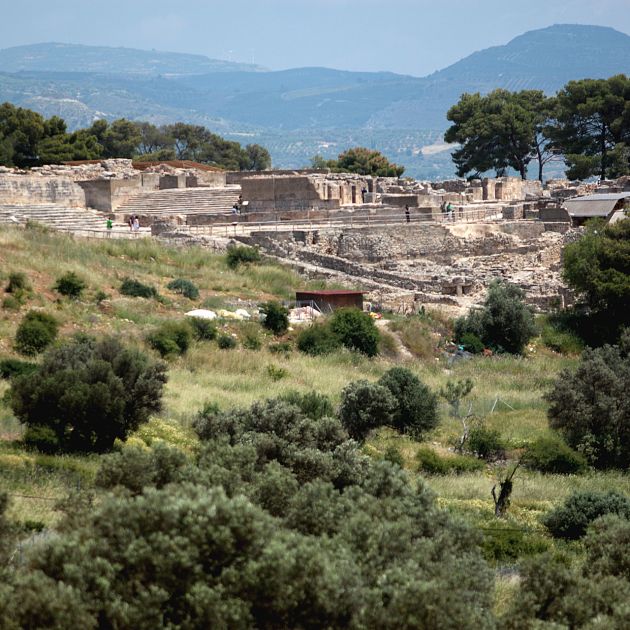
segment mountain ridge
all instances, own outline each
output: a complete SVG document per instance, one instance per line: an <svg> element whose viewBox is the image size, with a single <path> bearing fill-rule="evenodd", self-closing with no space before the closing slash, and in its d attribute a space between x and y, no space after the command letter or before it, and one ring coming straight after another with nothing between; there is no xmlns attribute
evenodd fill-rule
<svg viewBox="0 0 630 630"><path fill-rule="evenodd" d="M161 124L178 121L204 125L237 141L244 132L255 142L270 145L275 166L290 168L305 165L316 152L331 158L353 143L384 151L390 159L404 164L412 175L452 174L453 168L447 153L423 153L425 145L439 143L448 124L446 113L465 91L486 93L497 88L513 90L540 89L552 95L570 80L605 77L630 71L630 36L609 27L562 24L523 33L505 44L477 51L453 64L422 78L388 72L355 72L314 66L269 72L252 66L208 66L203 56L191 55L191 66L180 66L186 54L142 51L142 57L126 62L123 57L136 49L107 49L95 46L85 62L62 72L50 70L56 63L58 69L66 62L51 60L46 71L43 59L20 63L15 48L0 51L0 100L35 109L47 116L60 115L67 119L70 128L85 126L98 116L112 120L121 117ZM81 72L85 69L123 67L126 72ZM155 62L140 72L138 68L146 58ZM58 51L67 56L73 49L63 45ZM18 72L7 72L7 68L23 68ZM102 62L105 50L110 59Z"/></svg>

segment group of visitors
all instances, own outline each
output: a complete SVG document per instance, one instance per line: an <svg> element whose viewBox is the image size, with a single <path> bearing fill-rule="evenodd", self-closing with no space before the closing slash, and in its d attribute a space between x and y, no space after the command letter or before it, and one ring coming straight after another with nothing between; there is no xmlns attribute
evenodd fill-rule
<svg viewBox="0 0 630 630"><path fill-rule="evenodd" d="M140 226L139 219L137 215L131 215L128 220L128 224L131 232L136 236L139 232Z"/></svg>

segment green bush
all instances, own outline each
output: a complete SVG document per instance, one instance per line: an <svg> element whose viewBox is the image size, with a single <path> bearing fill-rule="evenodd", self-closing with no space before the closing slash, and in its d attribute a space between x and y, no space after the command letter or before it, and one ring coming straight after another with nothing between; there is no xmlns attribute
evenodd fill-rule
<svg viewBox="0 0 630 630"><path fill-rule="evenodd" d="M300 331L297 338L297 346L300 351L313 356L325 355L338 349L341 344L337 337L326 324L315 323Z"/></svg>
<svg viewBox="0 0 630 630"><path fill-rule="evenodd" d="M25 273L21 272L13 272L9 274L8 282L5 291L8 293L20 293L31 290L30 284L27 277Z"/></svg>
<svg viewBox="0 0 630 630"><path fill-rule="evenodd" d="M245 334L245 335L242 341L242 347L248 350L256 351L260 350L262 346L262 342L260 338L254 333L249 332Z"/></svg>
<svg viewBox="0 0 630 630"><path fill-rule="evenodd" d="M490 429L483 427L476 427L470 430L465 446L472 453L485 460L495 460L505 457L505 445L498 430Z"/></svg>
<svg viewBox="0 0 630 630"><path fill-rule="evenodd" d="M58 278L54 286L55 290L62 295L75 299L79 298L88 284L74 272L69 272Z"/></svg>
<svg viewBox="0 0 630 630"><path fill-rule="evenodd" d="M108 294L101 290L99 290L95 293L94 297L94 301L98 304L99 304L110 297Z"/></svg>
<svg viewBox="0 0 630 630"><path fill-rule="evenodd" d="M10 379L25 374L32 374L37 368L37 364L32 363L13 358L8 358L0 360L0 378L5 379Z"/></svg>
<svg viewBox="0 0 630 630"><path fill-rule="evenodd" d="M237 346L237 342L235 338L230 335L226 334L220 334L217 339L217 344L220 349L232 349Z"/></svg>
<svg viewBox="0 0 630 630"><path fill-rule="evenodd" d="M524 294L522 290L515 286L499 281L494 281L489 287L486 299L481 309L473 310L464 318L459 318L455 323L455 337L458 343L462 344L466 333L474 335L480 339L486 346L498 352L520 354L531 337L536 334L536 328L531 310L523 303Z"/></svg>
<svg viewBox="0 0 630 630"><path fill-rule="evenodd" d="M124 278L120 288L121 294L133 297L154 298L158 296L158 292L155 287L144 284L137 280L130 278Z"/></svg>
<svg viewBox="0 0 630 630"><path fill-rule="evenodd" d="M232 246L227 250L226 259L227 265L232 269L236 269L239 265L259 262L261 258L259 250L257 248L245 246Z"/></svg>
<svg viewBox="0 0 630 630"><path fill-rule="evenodd" d="M550 545L548 540L540 535L528 533L514 528L503 528L499 526L491 528L485 528L483 532L483 543L482 547L485 558L490 561L505 563L509 562L513 563L521 558L540 554L549 550Z"/></svg>
<svg viewBox="0 0 630 630"><path fill-rule="evenodd" d="M527 467L544 473L561 474L580 474L587 471L588 465L586 458L580 453L573 450L559 437L540 437L528 447L520 461Z"/></svg>
<svg viewBox="0 0 630 630"><path fill-rule="evenodd" d="M389 445L386 449L383 455L383 459L401 468L405 467L404 466L404 459L402 455L398 449L393 445Z"/></svg>
<svg viewBox="0 0 630 630"><path fill-rule="evenodd" d="M57 336L58 330L58 322L54 317L44 312L38 311L29 311L22 320L16 332L15 345L15 349L22 354L29 356L33 356L42 351L54 341Z"/></svg>
<svg viewBox="0 0 630 630"><path fill-rule="evenodd" d="M324 394L313 391L302 393L295 390L291 390L281 395L279 399L285 401L298 407L303 414L307 417L316 420L326 417L330 417L334 416L334 409L331 400Z"/></svg>
<svg viewBox="0 0 630 630"><path fill-rule="evenodd" d="M556 352L564 354L578 354L583 351L584 345L579 337L570 331L562 330L549 323L544 326L542 331L541 338L544 345L548 348Z"/></svg>
<svg viewBox="0 0 630 630"><path fill-rule="evenodd" d="M362 380L349 383L342 391L339 412L340 420L350 437L358 441L362 441L366 438L370 431L380 426L390 426L397 407L396 400L387 388L381 385Z"/></svg>
<svg viewBox="0 0 630 630"><path fill-rule="evenodd" d="M606 514L616 514L626 519L630 519L630 499L625 495L612 491L607 492L577 492L568 497L562 505L552 510L541 520L553 537L574 540L584 536L589 525L598 518Z"/></svg>
<svg viewBox="0 0 630 630"><path fill-rule="evenodd" d="M19 311L22 305L21 300L17 298L13 295L8 295L3 298L2 306L4 310L8 310Z"/></svg>
<svg viewBox="0 0 630 630"><path fill-rule="evenodd" d="M484 463L477 458L457 455L446 457L440 456L433 448L423 446L419 448L416 454L416 459L418 466L418 471L435 475L444 475L452 473L461 474L459 473L475 472L484 468Z"/></svg>
<svg viewBox="0 0 630 630"><path fill-rule="evenodd" d="M178 354L184 354L188 349L191 343L192 331L187 322L165 322L153 331L147 337L147 342L151 347L159 352L162 357Z"/></svg>
<svg viewBox="0 0 630 630"><path fill-rule="evenodd" d="M570 446L584 454L590 463L599 468L616 467L626 469L630 466L630 407L627 403L630 389L630 333L624 333L619 346L605 346L601 348L585 350L575 371L567 368L560 373L552 389L545 397L549 404L548 415L551 428L560 432Z"/></svg>
<svg viewBox="0 0 630 630"><path fill-rule="evenodd" d="M265 318L262 321L263 326L275 335L282 335L287 331L289 324L288 315L288 311L280 302L270 301L261 305L260 309Z"/></svg>
<svg viewBox="0 0 630 630"><path fill-rule="evenodd" d="M437 426L439 420L437 410L437 399L427 386L420 381L409 369L401 367L395 367L390 369L379 379L378 384L387 388L396 402L396 408L393 415L392 426L401 432L408 433L416 439Z"/></svg>
<svg viewBox="0 0 630 630"><path fill-rule="evenodd" d="M195 317L189 317L187 321L190 325L194 335L197 340L209 341L215 339L217 335L217 328L214 322L211 320Z"/></svg>
<svg viewBox="0 0 630 630"><path fill-rule="evenodd" d="M266 369L267 373L271 379L271 380L275 382L283 379L288 376L289 373L287 369L280 366L277 366L273 364L268 364Z"/></svg>
<svg viewBox="0 0 630 630"><path fill-rule="evenodd" d="M366 313L355 308L343 308L335 311L332 316L329 323L330 329L336 336L341 344L350 349L356 350L370 357L376 356L378 352L379 333L373 319Z"/></svg>
<svg viewBox="0 0 630 630"><path fill-rule="evenodd" d="M268 348L269 351L276 354L282 354L287 355L291 353L293 348L290 342L281 342L269 345Z"/></svg>
<svg viewBox="0 0 630 630"><path fill-rule="evenodd" d="M463 346L464 350L469 352L473 354L478 354L482 353L485 348L484 344L479 337L475 334L471 332L465 332L460 336L459 341L460 345Z"/></svg>
<svg viewBox="0 0 630 630"><path fill-rule="evenodd" d="M192 300L195 300L199 298L199 288L190 280L178 278L173 280L167 284L167 288Z"/></svg>
<svg viewBox="0 0 630 630"><path fill-rule="evenodd" d="M79 336L57 347L49 350L35 373L14 378L11 382L9 400L15 416L27 426L26 441L45 450L84 451L104 452L111 449L116 438L123 440L149 418L150 414L160 410L162 393L166 378L165 364L153 361L140 351L127 348L116 338L106 338L98 341L87 336Z"/></svg>

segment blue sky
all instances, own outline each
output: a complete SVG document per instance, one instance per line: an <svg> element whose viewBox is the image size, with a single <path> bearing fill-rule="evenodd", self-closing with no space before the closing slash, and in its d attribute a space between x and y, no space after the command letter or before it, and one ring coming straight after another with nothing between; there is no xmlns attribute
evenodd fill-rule
<svg viewBox="0 0 630 630"><path fill-rule="evenodd" d="M442 68L477 50L505 43L525 31L560 23L574 23L610 26L630 34L630 0L526 0L522 2L498 0L184 0L0 0L2 15L0 22L0 48L24 44L55 41L59 42L132 47L204 54L210 57L254 62L272 69L306 66L323 66L352 70L376 71L385 70L421 76Z"/></svg>

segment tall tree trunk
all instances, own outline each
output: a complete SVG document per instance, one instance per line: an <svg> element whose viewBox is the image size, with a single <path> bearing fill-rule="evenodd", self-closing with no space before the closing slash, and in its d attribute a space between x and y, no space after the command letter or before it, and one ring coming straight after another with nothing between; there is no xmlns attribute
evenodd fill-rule
<svg viewBox="0 0 630 630"><path fill-rule="evenodd" d="M536 150L539 167L538 165L538 178L541 183L543 182L543 162L542 155L540 149L540 147L538 143L536 143Z"/></svg>
<svg viewBox="0 0 630 630"><path fill-rule="evenodd" d="M606 125L603 123L602 128L600 141L601 145L601 165L600 180L605 180L607 162L606 139Z"/></svg>

